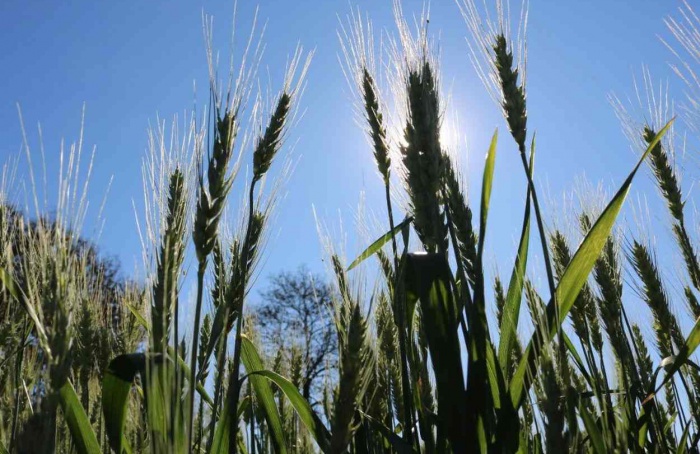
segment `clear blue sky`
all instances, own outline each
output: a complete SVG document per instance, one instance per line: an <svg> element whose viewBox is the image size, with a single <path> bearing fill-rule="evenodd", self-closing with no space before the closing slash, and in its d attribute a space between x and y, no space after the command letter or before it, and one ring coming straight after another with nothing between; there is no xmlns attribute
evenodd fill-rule
<svg viewBox="0 0 700 454"><path fill-rule="evenodd" d="M61 137L71 142L78 134L82 104L86 103L85 144L97 146L89 218L94 218L110 177L114 180L106 202L106 225L98 242L103 253L119 256L128 274L141 259L132 202L142 200L141 161L147 146L146 126L158 115L166 119L193 107L193 81L197 81L199 106L206 102L206 64L200 12L215 14L215 38L222 55L227 54L233 2L205 0L99 2L95 1L52 2L33 0L6 0L0 3L0 162L17 153L22 142L16 103L20 103L31 144L36 144L36 123L42 124L50 180L57 171L57 151ZM656 35L668 35L662 21L681 2L652 0L567 2L556 0L532 0L530 7L528 83L529 128L538 132L537 181L555 201L573 188L575 177L619 185L636 160L607 99L609 93L632 94L632 79L646 63L656 78L668 77L670 55ZM340 212L350 239L354 238L353 214L364 190L370 205L380 207L381 189L370 150L353 114L352 98L338 62L337 13L343 16L350 11L347 1L259 0L260 19L267 20L266 47L260 74L266 82L268 67L274 90L279 86L281 68L297 42L316 51L301 107L306 113L289 136L299 163L285 187L286 197L280 202L261 277L305 263L313 270L321 270L321 252L311 207L334 226ZM468 147L460 151L470 161L467 170L472 200L476 206L483 155L496 126L501 134L486 255L506 274L520 227L525 187L524 176L504 123L471 66L465 41L468 31L453 0L432 1L430 26L433 33L439 33L444 90L452 95L451 108L457 111ZM372 18L376 29L394 30L390 0L359 0L353 3ZM247 34L255 2L239 1L238 33ZM406 15L420 14L422 1L403 1ZM641 177L637 184L654 200L648 176ZM350 240L347 253L354 255L363 245Z"/></svg>

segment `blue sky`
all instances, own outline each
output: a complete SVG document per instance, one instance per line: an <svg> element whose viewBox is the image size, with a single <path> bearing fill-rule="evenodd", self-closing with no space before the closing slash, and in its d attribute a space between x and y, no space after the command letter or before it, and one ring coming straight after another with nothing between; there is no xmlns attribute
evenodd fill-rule
<svg viewBox="0 0 700 454"><path fill-rule="evenodd" d="M0 152L2 163L19 152L22 140L16 105L20 103L31 146L37 144L36 124L41 122L50 183L58 170L57 152L60 140L73 141L79 132L82 105L86 104L85 135L86 148L97 147L90 197L92 202L88 220L95 217L110 178L114 178L105 206L106 226L97 241L104 253L119 257L127 274L142 262L132 203L142 201L141 162L146 153L148 124L158 116L167 119L192 107L195 100L193 81L197 84L197 105L206 103L207 72L201 21L201 11L214 15L215 46L226 57L234 2L205 0L96 2L92 1L52 2L33 0L5 0L0 5ZM642 63L650 66L654 79L670 77L668 62L673 58L657 36L668 36L662 20L681 3L648 0L565 2L553 0L532 1L530 7L528 74L529 129L538 135L537 183L552 202L560 201L564 192L573 190L577 176L606 186L610 194L622 181L637 160L606 97L612 92L622 96L633 93L632 78L641 74ZM268 21L260 77L264 85L269 78L275 91L280 85L283 65L298 43L316 52L308 75L308 85L300 106L304 114L289 136L296 167L284 188L285 197L279 202L260 277L305 263L313 270L322 271L322 254L311 206L322 219L335 226L341 216L348 236L348 256L360 251L364 244L357 241L353 220L363 190L369 207L381 210L382 189L369 149L353 111L353 98L338 62L337 15L345 16L351 9L347 1L259 1L259 19ZM458 114L460 134L468 144L459 150L474 207L478 199L482 160L495 127L501 135L487 245L487 257L505 276L519 234L526 183L514 146L498 110L485 91L470 62L466 28L454 1L432 1L430 29L440 42L443 89L452 99L449 108ZM391 1L359 0L352 3L369 15L376 29L394 32ZM256 2L239 1L237 25L241 37L247 35ZM647 174L635 186L647 194L653 207L656 197ZM420 14L422 1L403 1L405 14ZM547 205L548 213L562 209L557 203ZM95 235L88 222L85 236ZM663 221L665 212L654 215Z"/></svg>

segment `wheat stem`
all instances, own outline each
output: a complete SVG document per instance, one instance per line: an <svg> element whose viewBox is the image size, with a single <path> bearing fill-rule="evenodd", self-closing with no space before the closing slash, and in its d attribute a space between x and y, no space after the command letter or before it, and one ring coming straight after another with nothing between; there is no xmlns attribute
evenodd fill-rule
<svg viewBox="0 0 700 454"><path fill-rule="evenodd" d="M239 376L241 349L243 322L243 312L244 296L246 285L246 271L239 276L241 280L240 303L240 308L238 312L232 369L229 379L229 414L230 418L229 441L229 454L236 454L237 450L237 445L238 423L236 416L238 405L241 384ZM254 189L258 179L254 178L251 183L249 193L249 215L244 244L248 245L252 237L252 228L254 216ZM247 264L251 258L248 255L248 248L244 247L242 253L242 264Z"/></svg>

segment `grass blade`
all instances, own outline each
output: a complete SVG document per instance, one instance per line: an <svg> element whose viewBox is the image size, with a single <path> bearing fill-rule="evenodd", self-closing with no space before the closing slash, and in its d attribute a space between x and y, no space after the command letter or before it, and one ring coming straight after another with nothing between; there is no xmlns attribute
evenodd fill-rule
<svg viewBox="0 0 700 454"><path fill-rule="evenodd" d="M42 342L42 348L48 349L49 347L45 341L47 338L46 332L43 325L39 319L37 314L33 306L27 302L20 290L17 287L14 280L4 267L0 267L0 282L10 294L14 298L23 306L33 323L38 335L40 342Z"/></svg>
<svg viewBox="0 0 700 454"><path fill-rule="evenodd" d="M230 438L229 433L230 428L229 417L229 400L224 398L224 406L217 423L212 444L210 454L228 454L229 450L229 442ZM242 401L246 403L246 400Z"/></svg>
<svg viewBox="0 0 700 454"><path fill-rule="evenodd" d="M579 413L582 419L594 452L597 454L606 454L608 451L605 446L602 434L593 416L583 404L579 404Z"/></svg>
<svg viewBox="0 0 700 454"><path fill-rule="evenodd" d="M141 353L119 355L110 362L102 382L102 406L105 423L105 429L110 447L119 454L125 451L129 451L124 432L124 425L129 395L135 376L145 371L145 354Z"/></svg>
<svg viewBox="0 0 700 454"><path fill-rule="evenodd" d="M271 440L277 453L286 453L287 450L281 421L271 388L267 380L262 377L254 376L249 376L250 380L259 403L264 411L265 418L269 427ZM258 371L264 369L262 361L253 343L245 335L241 335L241 360L247 371Z"/></svg>
<svg viewBox="0 0 700 454"><path fill-rule="evenodd" d="M687 452L687 441L689 434L689 430L691 425L691 421L688 421L682 435L681 439L679 440L676 452L678 454L682 454L686 452Z"/></svg>
<svg viewBox="0 0 700 454"><path fill-rule="evenodd" d="M382 435L389 443L396 453L401 454L413 454L418 452L414 447L383 424L365 413L360 412L363 418L367 420L372 428Z"/></svg>
<svg viewBox="0 0 700 454"><path fill-rule="evenodd" d="M487 221L495 167L496 150L498 135L497 129L493 134L487 154L483 176L481 198L479 235L478 242L478 256L482 257L485 238Z"/></svg>
<svg viewBox="0 0 700 454"><path fill-rule="evenodd" d="M407 228L413 220L413 217L408 216L391 230L386 233L376 240L367 248L351 263L347 269L349 271L374 254L379 250L397 234L405 228Z"/></svg>
<svg viewBox="0 0 700 454"><path fill-rule="evenodd" d="M276 384L285 395L296 411L301 421L319 446L322 452L328 453L330 449L330 434L318 415L314 411L311 406L292 383L284 377L270 370L258 370L249 372L249 376L257 375L265 377Z"/></svg>
<svg viewBox="0 0 700 454"><path fill-rule="evenodd" d="M73 386L69 379L66 381L59 391L59 401L65 420L70 432L73 445L79 454L93 454L101 452L101 449L95 434L90 424L90 420L80 402Z"/></svg>
<svg viewBox="0 0 700 454"><path fill-rule="evenodd" d="M148 332L150 332L150 327L147 321L143 316L136 308L131 305L127 303L125 303L125 305L128 309L130 312L135 318L139 324L141 326Z"/></svg>

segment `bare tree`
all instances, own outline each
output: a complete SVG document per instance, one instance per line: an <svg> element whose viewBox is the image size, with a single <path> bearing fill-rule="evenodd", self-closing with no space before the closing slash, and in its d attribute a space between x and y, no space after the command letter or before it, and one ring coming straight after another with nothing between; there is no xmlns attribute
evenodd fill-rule
<svg viewBox="0 0 700 454"><path fill-rule="evenodd" d="M261 301L256 311L263 343L269 352L282 350L289 353L294 346L301 350L301 365L300 390L307 401L311 401L314 390L321 388L318 381L328 369L332 369L337 360L337 339L333 319L331 298L333 289L322 277L313 274L303 265L293 272L281 272L271 277L269 287L261 292Z"/></svg>

